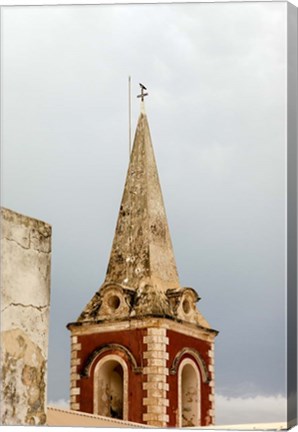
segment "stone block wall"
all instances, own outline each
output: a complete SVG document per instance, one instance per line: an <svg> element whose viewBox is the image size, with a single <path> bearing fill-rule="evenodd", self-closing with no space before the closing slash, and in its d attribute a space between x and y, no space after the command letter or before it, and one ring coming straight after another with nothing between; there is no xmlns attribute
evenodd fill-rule
<svg viewBox="0 0 298 432"><path fill-rule="evenodd" d="M50 294L51 238L51 226L44 222L19 214L7 209L1 209L1 378L1 424L8 425L41 425L46 423L47 358L48 352L48 337Z"/></svg>

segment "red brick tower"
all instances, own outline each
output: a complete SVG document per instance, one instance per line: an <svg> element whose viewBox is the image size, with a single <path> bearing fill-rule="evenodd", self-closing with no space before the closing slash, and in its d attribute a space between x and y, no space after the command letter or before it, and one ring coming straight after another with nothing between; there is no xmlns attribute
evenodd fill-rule
<svg viewBox="0 0 298 432"><path fill-rule="evenodd" d="M143 104L138 122L110 258L105 281L75 322L68 324L68 328L71 332L71 409L162 427L169 426L206 426L214 423L214 341L217 331L212 330L195 305L199 297L194 289L180 287L150 135L148 123Z"/></svg>

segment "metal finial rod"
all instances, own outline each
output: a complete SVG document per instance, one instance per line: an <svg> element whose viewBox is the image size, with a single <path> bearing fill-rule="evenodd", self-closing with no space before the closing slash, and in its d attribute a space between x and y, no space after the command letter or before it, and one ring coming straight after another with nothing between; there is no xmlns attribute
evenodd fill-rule
<svg viewBox="0 0 298 432"><path fill-rule="evenodd" d="M138 97L136 98L141 98L142 103L144 101L144 97L149 95L147 94L149 93L146 93L143 91L148 89L142 84L140 82L139 84L141 88L141 94L136 96Z"/></svg>

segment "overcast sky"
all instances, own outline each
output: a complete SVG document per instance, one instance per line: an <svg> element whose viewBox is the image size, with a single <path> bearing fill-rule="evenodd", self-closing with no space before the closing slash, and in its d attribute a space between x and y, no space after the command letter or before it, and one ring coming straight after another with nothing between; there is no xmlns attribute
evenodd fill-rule
<svg viewBox="0 0 298 432"><path fill-rule="evenodd" d="M49 366L49 401L67 400L69 389L70 347L66 324L75 320L104 280L128 164L128 75L132 76L132 114L134 131L139 111L138 82L143 82L149 90L146 106L181 284L195 288L202 299L198 306L212 327L220 331L216 341L216 368L217 422L244 423L250 401L255 401L254 408L259 410L257 421L284 421L285 369L285 275L286 76L286 3L275 3L238 3L216 4L26 7L5 8L2 13L2 205L27 215L47 221L53 228L53 237Z"/></svg>

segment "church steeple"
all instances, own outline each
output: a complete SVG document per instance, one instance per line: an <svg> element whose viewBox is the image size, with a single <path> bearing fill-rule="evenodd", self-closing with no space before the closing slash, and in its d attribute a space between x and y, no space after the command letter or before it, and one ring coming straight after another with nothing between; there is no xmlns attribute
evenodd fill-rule
<svg viewBox="0 0 298 432"><path fill-rule="evenodd" d="M181 287L179 281L162 195L144 102L144 89L142 86L141 101L141 108L136 130L122 199L108 266L104 282L78 318L78 322L97 322L109 320L148 316L161 316L193 323L206 328L210 327L196 307L199 297L194 289Z"/></svg>
<svg viewBox="0 0 298 432"><path fill-rule="evenodd" d="M138 121L108 267L104 282L75 322L68 324L71 335L71 409L161 427L206 426L214 424L214 341L217 331L212 329L197 308L198 295L194 289L180 286L151 140L148 122L144 107L145 86L141 86L141 110Z"/></svg>
<svg viewBox="0 0 298 432"><path fill-rule="evenodd" d="M142 106L138 121L123 195L106 277L105 283L116 283L137 290L149 283L159 290L165 290L179 287L179 281L160 185L150 134L147 116Z"/></svg>

